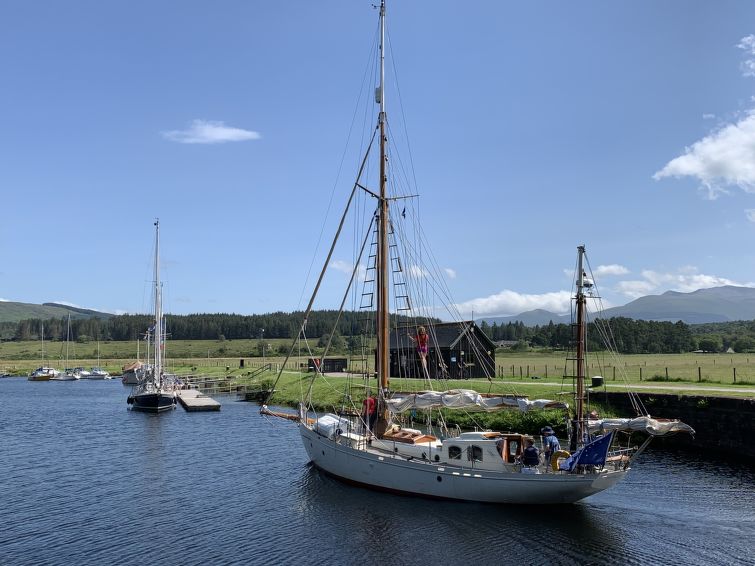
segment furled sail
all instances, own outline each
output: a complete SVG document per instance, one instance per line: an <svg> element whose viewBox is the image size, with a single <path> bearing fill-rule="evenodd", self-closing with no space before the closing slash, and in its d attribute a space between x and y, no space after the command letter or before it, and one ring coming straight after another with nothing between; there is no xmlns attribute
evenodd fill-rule
<svg viewBox="0 0 755 566"><path fill-rule="evenodd" d="M530 400L525 397L507 396L483 395L473 390L461 389L456 389L443 392L429 391L410 394L394 394L393 398L386 400L388 410L393 413L400 413L415 409L422 409L443 408L494 411L505 409L517 409L523 412L535 409L568 409L568 404L562 402L543 399Z"/></svg>
<svg viewBox="0 0 755 566"><path fill-rule="evenodd" d="M591 434L604 433L609 431L618 430L630 432L641 431L653 436L662 436L685 432L694 435L695 433L694 429L688 425L678 420L664 419L655 419L649 416L643 416L634 418L620 418L588 420L588 429Z"/></svg>

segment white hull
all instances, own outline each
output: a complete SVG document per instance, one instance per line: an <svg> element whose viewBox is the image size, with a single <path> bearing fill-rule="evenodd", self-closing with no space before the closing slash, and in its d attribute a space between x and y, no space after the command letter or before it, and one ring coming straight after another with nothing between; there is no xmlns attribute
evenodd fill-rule
<svg viewBox="0 0 755 566"><path fill-rule="evenodd" d="M407 458L374 449L360 450L324 437L305 425L299 424L300 431L305 448L312 463L321 470L342 480L374 489L416 496L480 502L518 504L543 504L572 503L609 488L625 477L627 470L609 471L592 474L541 474L535 475L474 469L473 467L460 467Z"/></svg>
<svg viewBox="0 0 755 566"><path fill-rule="evenodd" d="M50 378L51 381L76 381L80 379L79 376L75 375L66 374L63 374Z"/></svg>

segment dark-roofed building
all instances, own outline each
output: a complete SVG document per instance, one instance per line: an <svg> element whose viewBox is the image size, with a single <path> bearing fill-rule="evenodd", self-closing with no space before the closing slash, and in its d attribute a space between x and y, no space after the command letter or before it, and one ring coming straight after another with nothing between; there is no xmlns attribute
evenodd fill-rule
<svg viewBox="0 0 755 566"><path fill-rule="evenodd" d="M495 369L495 345L472 320L466 322L429 324L424 325L429 335L428 369L431 379L442 378L459 379L493 377ZM421 364L416 345L408 336L416 336L417 326L403 326L393 330L390 335L390 376L395 377L423 378Z"/></svg>

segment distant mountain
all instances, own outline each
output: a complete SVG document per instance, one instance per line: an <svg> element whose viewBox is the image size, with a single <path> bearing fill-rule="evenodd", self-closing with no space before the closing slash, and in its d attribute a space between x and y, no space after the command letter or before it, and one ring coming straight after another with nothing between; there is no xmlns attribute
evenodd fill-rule
<svg viewBox="0 0 755 566"><path fill-rule="evenodd" d="M570 318L569 314L561 315L542 309L536 309L511 316L493 317L489 317L482 319L476 319L478 324L484 320L490 324L496 323L500 326L515 322L521 322L526 326L540 326L549 324L552 320L555 324L569 322Z"/></svg>
<svg viewBox="0 0 755 566"><path fill-rule="evenodd" d="M41 305L17 302L0 302L0 322L16 322L27 319L47 319L67 317L69 313L72 319L95 318L110 318L113 314L93 310L52 303L45 303Z"/></svg>
<svg viewBox="0 0 755 566"><path fill-rule="evenodd" d="M625 305L606 309L603 314L604 318L625 317L640 320L665 321L675 322L680 320L688 324L695 324L755 319L755 288L731 286L722 286L685 293L668 291L660 295L651 295L639 298ZM506 324L510 322L521 321L527 326L531 326L548 324L551 320L555 323L570 323L570 315L560 315L542 310L535 310L508 317L491 317L477 320L490 323Z"/></svg>

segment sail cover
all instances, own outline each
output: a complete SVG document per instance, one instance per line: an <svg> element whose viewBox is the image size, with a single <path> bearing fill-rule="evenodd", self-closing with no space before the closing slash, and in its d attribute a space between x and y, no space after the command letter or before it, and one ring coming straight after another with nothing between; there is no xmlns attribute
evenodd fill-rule
<svg viewBox="0 0 755 566"><path fill-rule="evenodd" d="M588 420L588 429L591 434L600 433L617 430L632 432L639 431L644 432L652 436L662 436L675 434L681 432L685 432L694 435L695 433L694 429L688 425L678 420L662 419L655 419L649 416L643 416L635 418L620 418Z"/></svg>
<svg viewBox="0 0 755 566"><path fill-rule="evenodd" d="M400 413L415 409L424 409L441 408L479 410L490 412L505 409L517 409L523 412L535 409L568 409L568 404L562 402L542 399L530 400L525 397L483 395L473 390L456 389L443 392L429 391L410 394L394 394L393 398L386 400L388 410L393 413Z"/></svg>

